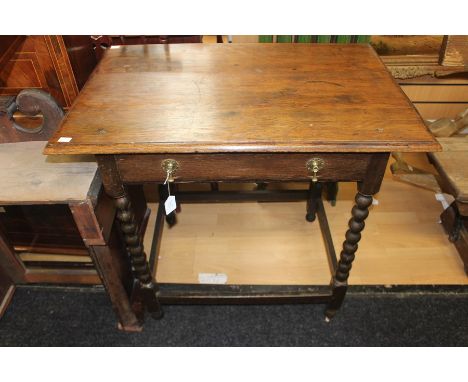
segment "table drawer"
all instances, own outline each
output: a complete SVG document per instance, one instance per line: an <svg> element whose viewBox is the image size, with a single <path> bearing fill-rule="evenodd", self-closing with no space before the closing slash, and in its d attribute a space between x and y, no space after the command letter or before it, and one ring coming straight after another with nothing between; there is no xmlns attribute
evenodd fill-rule
<svg viewBox="0 0 468 382"><path fill-rule="evenodd" d="M306 164L311 158L322 158L324 167L318 171L318 180L323 181L356 181L364 179L367 170L374 154L370 153L316 153L294 154L280 153L276 154L236 153L224 154L150 154L116 155L116 162L123 182L163 182L167 176L161 165L163 160L168 159L176 160L179 167L174 176L176 182L233 181L306 181L310 179Z"/></svg>

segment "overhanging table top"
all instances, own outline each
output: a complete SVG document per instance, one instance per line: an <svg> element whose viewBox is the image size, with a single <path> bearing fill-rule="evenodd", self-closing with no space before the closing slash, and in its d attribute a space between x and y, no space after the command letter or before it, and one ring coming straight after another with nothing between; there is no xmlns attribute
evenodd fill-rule
<svg viewBox="0 0 468 382"><path fill-rule="evenodd" d="M123 46L108 51L69 111L57 133L52 137L45 150L46 154L183 153L228 152L345 152L436 151L439 147L410 102L400 89L370 46L355 44L181 44L177 45L151 45ZM60 137L72 138L69 142L58 142Z"/></svg>

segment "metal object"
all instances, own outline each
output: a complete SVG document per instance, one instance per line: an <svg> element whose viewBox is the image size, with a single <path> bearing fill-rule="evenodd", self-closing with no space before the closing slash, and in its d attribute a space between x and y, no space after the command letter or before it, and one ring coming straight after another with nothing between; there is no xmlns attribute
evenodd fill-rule
<svg viewBox="0 0 468 382"><path fill-rule="evenodd" d="M308 172L312 174L311 178L312 182L316 182L318 181L318 177L317 175L318 171L324 168L325 164L324 160L320 158L316 157L311 159L307 161L306 166Z"/></svg>
<svg viewBox="0 0 468 382"><path fill-rule="evenodd" d="M166 172L167 176L166 181L169 182L174 182L174 175L178 170L180 167L179 163L175 160L173 159L166 159L162 161L161 165L162 169Z"/></svg>

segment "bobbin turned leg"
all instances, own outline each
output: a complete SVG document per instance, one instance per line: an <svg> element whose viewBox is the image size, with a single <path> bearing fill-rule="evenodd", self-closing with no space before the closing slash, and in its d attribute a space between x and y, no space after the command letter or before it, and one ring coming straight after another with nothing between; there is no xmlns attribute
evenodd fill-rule
<svg viewBox="0 0 468 382"><path fill-rule="evenodd" d="M347 281L351 267L355 257L355 253L358 248L358 243L361 238L361 232L364 228L365 224L364 220L366 219L369 213L368 209L372 202L372 196L363 194L358 192L355 198L355 205L352 209L352 216L348 224L349 228L345 234L346 239L343 243L343 247L335 274L332 279L331 283L332 291L332 298L326 309L325 315L328 320L334 316L341 306L348 287Z"/></svg>
<svg viewBox="0 0 468 382"><path fill-rule="evenodd" d="M306 220L312 223L316 218L316 214L318 206L318 201L321 197L322 193L322 184L317 182L310 182L309 186L309 190L307 203L307 207Z"/></svg>
<svg viewBox="0 0 468 382"><path fill-rule="evenodd" d="M130 261L134 278L134 289L132 295L134 309L139 305L143 305L152 316L154 318L160 318L163 314L158 298L158 287L154 282L149 268L143 246L143 242L133 208L127 192L120 177L116 164L114 156L110 155L97 155L96 157L101 176L106 193L112 198L117 209L116 217L120 224L120 227L126 247L127 255Z"/></svg>
<svg viewBox="0 0 468 382"><path fill-rule="evenodd" d="M147 309L154 319L162 317L162 311L157 296L158 290L157 285L153 282L151 273L147 262L146 255L143 248L143 239L139 234L138 224L135 220L135 215L130 201L127 194L115 199L115 204L118 210L117 216L127 249L132 268L133 275L139 281L136 285L140 292Z"/></svg>

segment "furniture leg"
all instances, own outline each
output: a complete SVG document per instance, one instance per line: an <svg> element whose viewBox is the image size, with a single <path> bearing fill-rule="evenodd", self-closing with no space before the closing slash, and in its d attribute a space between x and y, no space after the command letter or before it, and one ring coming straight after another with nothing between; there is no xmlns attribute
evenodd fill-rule
<svg viewBox="0 0 468 382"><path fill-rule="evenodd" d="M154 282L152 277L143 247L143 242L130 199L118 172L114 156L110 155L98 155L96 157L101 175L105 191L114 201L117 211L116 217L120 224L120 227L126 247L128 257L132 267L132 273L136 280L134 284L136 289L132 292L134 297L142 300L146 308L153 318L161 318L163 314L158 298L158 287Z"/></svg>
<svg viewBox="0 0 468 382"><path fill-rule="evenodd" d="M86 202L70 203L69 207L78 230L92 260L102 283L105 287L119 322L119 328L126 331L142 331L142 319L143 313L136 314L144 310L133 309L129 296L133 279L130 269L128 259L121 254L124 249L123 240L119 237L117 224L114 220L114 210L111 199L103 195L99 197L101 183L98 176L98 181L91 187ZM94 205L92 200L96 200Z"/></svg>
<svg viewBox="0 0 468 382"><path fill-rule="evenodd" d="M135 218L132 205L126 193L120 197L115 199L115 204L117 208L117 218L120 223L120 227L126 244L128 253L132 267L133 274L139 282L137 285L147 309L153 318L162 318L162 311L157 297L158 289L152 278L143 247L143 239L139 234L139 230Z"/></svg>
<svg viewBox="0 0 468 382"><path fill-rule="evenodd" d="M369 213L368 209L372 202L372 196L363 194L358 192L355 198L355 204L352 210L352 216L348 224L349 228L346 233L344 242L336 272L331 281L332 293L332 298L326 309L325 315L327 320L331 319L334 316L341 306L348 287L347 281L351 267L355 257L355 253L358 248L358 243L361 238L361 232L364 228L366 219Z"/></svg>
<svg viewBox="0 0 468 382"><path fill-rule="evenodd" d="M114 310L119 320L119 328L125 331L133 332L142 330L142 324L133 310L131 304L129 297L120 277L115 262L113 251L109 246L90 246L89 251L102 282L106 289L111 301Z"/></svg>
<svg viewBox="0 0 468 382"><path fill-rule="evenodd" d="M161 184L160 186L159 184L159 195L160 201L164 204L169 195L168 191L168 185ZM174 226L177 222L176 213L176 211L172 211L170 214L166 215L165 216L166 221L170 227ZM173 188L173 192L176 192L176 188L174 186ZM170 188L172 186L170 185L169 185Z"/></svg>
<svg viewBox="0 0 468 382"><path fill-rule="evenodd" d="M0 319L6 310L13 295L15 290L15 285L13 281L5 271L0 267Z"/></svg>
<svg viewBox="0 0 468 382"><path fill-rule="evenodd" d="M336 205L336 202L338 190L338 182L330 182L326 183L327 192L326 193L327 200L330 201L331 205L334 206Z"/></svg>
<svg viewBox="0 0 468 382"><path fill-rule="evenodd" d="M16 255L13 247L7 238L1 227L0 228L0 266L3 270L15 284L22 283L26 281L25 276L26 270L24 266L21 262Z"/></svg>
<svg viewBox="0 0 468 382"><path fill-rule="evenodd" d="M455 200L440 216L442 224L448 235L449 240L454 244L464 264L465 273L468 275L468 217L461 215L461 214L457 206L457 202Z"/></svg>
<svg viewBox="0 0 468 382"><path fill-rule="evenodd" d="M318 201L321 197L322 193L322 184L317 182L310 182L309 187L309 193L307 203L307 209L306 220L310 222L315 221L318 207Z"/></svg>

